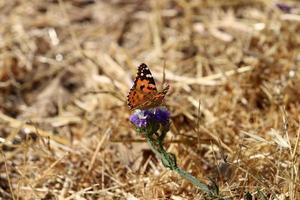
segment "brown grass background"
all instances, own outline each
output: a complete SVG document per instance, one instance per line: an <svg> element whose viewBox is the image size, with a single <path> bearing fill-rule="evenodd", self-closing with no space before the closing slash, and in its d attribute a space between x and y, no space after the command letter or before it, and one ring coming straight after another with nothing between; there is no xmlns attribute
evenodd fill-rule
<svg viewBox="0 0 300 200"><path fill-rule="evenodd" d="M128 119L130 112L126 104L126 96L132 84L138 65L143 62L148 64L160 89L163 84L163 69L165 65L165 78L171 89L166 99L166 104L172 114L172 126L166 140L166 148L177 156L178 165L208 184L210 179L217 183L222 194L233 199L246 199L247 192L257 199L300 199L299 163L300 107L300 4L296 1L286 1L278 8L278 1L258 0L253 1L189 0L101 0L28 0L1 0L0 5L0 161L0 199L125 199L129 200L146 199L204 199L204 194L173 172L165 168L150 150L143 138L137 134Z"/></svg>

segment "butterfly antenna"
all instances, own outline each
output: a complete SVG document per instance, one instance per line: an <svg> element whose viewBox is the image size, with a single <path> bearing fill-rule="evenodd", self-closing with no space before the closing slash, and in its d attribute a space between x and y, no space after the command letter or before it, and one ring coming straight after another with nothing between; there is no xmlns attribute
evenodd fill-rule
<svg viewBox="0 0 300 200"><path fill-rule="evenodd" d="M165 75L166 61L164 61L163 69L163 73L162 86L162 90L166 81L165 80L166 75L165 77Z"/></svg>

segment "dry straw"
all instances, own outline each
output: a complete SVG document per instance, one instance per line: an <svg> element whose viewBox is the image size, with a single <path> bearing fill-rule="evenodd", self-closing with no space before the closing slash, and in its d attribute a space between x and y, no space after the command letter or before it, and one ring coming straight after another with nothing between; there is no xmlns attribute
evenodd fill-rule
<svg viewBox="0 0 300 200"><path fill-rule="evenodd" d="M177 156L177 164L205 184L214 183L213 187L225 198L238 199L300 199L299 156L300 71L300 22L300 5L298 1L238 0L231 1L219 0L210 1L198 0L119 0L105 1L83 0L65 0L31 1L9 0L0 3L0 199L167 199L204 199L204 193L172 171L166 169L150 149L145 138L137 134L129 120L130 113L125 102L127 93L132 83L138 65L143 62L149 65L158 85L162 84L163 66L167 67L165 78L171 87L165 103L171 114L172 125L165 139L164 149Z"/></svg>

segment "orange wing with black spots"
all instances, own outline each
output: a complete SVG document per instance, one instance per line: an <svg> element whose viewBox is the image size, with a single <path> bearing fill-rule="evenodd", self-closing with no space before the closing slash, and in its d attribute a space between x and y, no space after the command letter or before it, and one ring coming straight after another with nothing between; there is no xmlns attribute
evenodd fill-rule
<svg viewBox="0 0 300 200"><path fill-rule="evenodd" d="M169 86L168 86L162 90L164 91L158 92L157 90L154 79L149 69L146 64L141 64L138 68L138 72L132 88L131 88L129 93L127 97L128 97L128 105L132 111L132 109L146 109L155 107L161 105L167 92L168 92Z"/></svg>

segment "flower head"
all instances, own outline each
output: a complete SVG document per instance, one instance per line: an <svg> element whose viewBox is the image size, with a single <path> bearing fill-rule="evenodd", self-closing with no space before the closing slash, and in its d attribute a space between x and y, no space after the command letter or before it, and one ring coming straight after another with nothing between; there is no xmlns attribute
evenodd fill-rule
<svg viewBox="0 0 300 200"><path fill-rule="evenodd" d="M161 107L157 108L154 112L154 118L163 125L167 125L169 123L170 117L170 112L164 107Z"/></svg>
<svg viewBox="0 0 300 200"><path fill-rule="evenodd" d="M161 124L164 128L168 128L169 127L170 119L170 114L168 110L164 107L155 107L157 108L153 108L145 110L141 110L137 109L130 117L130 121L139 129L144 129L142 130L151 129L158 129L160 126Z"/></svg>
<svg viewBox="0 0 300 200"><path fill-rule="evenodd" d="M148 110L141 110L137 109L130 117L130 120L136 127L140 128L147 127L150 122L152 121L153 117L153 113Z"/></svg>

